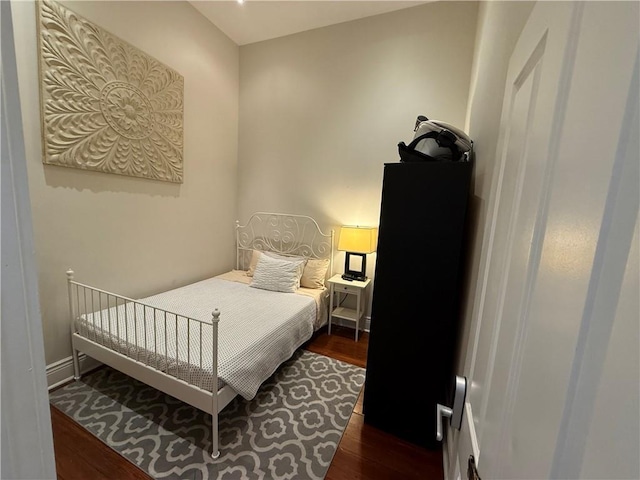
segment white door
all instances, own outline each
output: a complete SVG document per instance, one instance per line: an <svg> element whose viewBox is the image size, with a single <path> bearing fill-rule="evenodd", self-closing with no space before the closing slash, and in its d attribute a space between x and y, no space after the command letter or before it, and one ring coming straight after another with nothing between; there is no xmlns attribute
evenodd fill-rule
<svg viewBox="0 0 640 480"><path fill-rule="evenodd" d="M2 33L0 61L0 141L1 239L1 269L0 346L1 406L0 479L54 479L56 475L52 432L46 380L43 335L39 305L26 162L21 114L10 1L0 1L0 22Z"/></svg>
<svg viewBox="0 0 640 480"><path fill-rule="evenodd" d="M618 301L634 234L638 212L638 49L638 2L537 2L521 34L509 64L493 190L493 199L484 241L487 246L483 255L464 373L469 383L461 432L449 431L454 453L447 478L466 477L467 459L473 454L483 479L590 478L585 438L610 435L611 441L595 442L614 453L600 452L602 463L612 459L606 478L639 478L637 455L618 455L622 451L638 451L637 430L638 375L631 362L626 390L619 393L627 398L631 415L626 432L595 432L589 428L600 406L596 400L608 354L616 349L613 338L638 338L638 315L637 301L616 317ZM626 333L612 335L614 321L626 326Z"/></svg>

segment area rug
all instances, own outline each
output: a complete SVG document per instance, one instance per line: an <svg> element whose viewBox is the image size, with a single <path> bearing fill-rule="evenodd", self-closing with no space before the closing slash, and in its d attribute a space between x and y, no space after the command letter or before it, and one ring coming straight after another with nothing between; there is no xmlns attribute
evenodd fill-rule
<svg viewBox="0 0 640 480"><path fill-rule="evenodd" d="M238 397L220 413L221 457L214 461L208 453L211 448L211 416L108 367L104 367L83 378L51 393L50 402L120 454L154 478L239 480L244 479L321 479L325 476L350 417L364 382L364 369L308 351L298 350L262 387L251 402Z"/></svg>

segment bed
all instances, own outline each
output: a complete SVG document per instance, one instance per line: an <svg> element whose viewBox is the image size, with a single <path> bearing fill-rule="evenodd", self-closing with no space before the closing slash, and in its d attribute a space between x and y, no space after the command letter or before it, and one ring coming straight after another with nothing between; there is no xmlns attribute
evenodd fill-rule
<svg viewBox="0 0 640 480"><path fill-rule="evenodd" d="M78 356L80 352L212 415L212 458L219 457L218 413L238 395L250 400L265 380L321 327L328 321L328 293L323 281L332 276L334 232L323 233L314 219L305 216L259 212L252 215L245 225L236 222L236 269L183 287L140 299L133 299L76 281L72 270L67 271L74 372L74 379L80 380Z"/></svg>

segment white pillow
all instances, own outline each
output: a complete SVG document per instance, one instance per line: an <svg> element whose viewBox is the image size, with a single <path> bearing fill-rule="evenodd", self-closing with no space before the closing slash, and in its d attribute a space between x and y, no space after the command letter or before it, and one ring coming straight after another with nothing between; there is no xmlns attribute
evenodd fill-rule
<svg viewBox="0 0 640 480"><path fill-rule="evenodd" d="M296 262L301 262L300 273L300 277L302 275L306 261L305 257L295 256L286 256L278 254L274 252L266 251L262 251L254 249L252 250L252 254L248 270L246 271L246 275L252 277L259 259L263 254L277 259Z"/></svg>
<svg viewBox="0 0 640 480"><path fill-rule="evenodd" d="M267 290L290 293L295 293L300 285L300 261L291 261L278 259L265 255L260 255L258 262L254 271L253 278L250 284L251 287Z"/></svg>
<svg viewBox="0 0 640 480"><path fill-rule="evenodd" d="M305 257L297 256L286 256L273 252L267 251L261 252L261 253L272 258L291 262L295 262L299 267L299 276L302 277L303 273L307 260Z"/></svg>
<svg viewBox="0 0 640 480"><path fill-rule="evenodd" d="M329 259L308 259L304 267L304 268L300 283L302 287L314 289L320 289L324 288L325 284L326 273L330 263Z"/></svg>
<svg viewBox="0 0 640 480"><path fill-rule="evenodd" d="M255 250L252 250L252 254L248 270L247 269L246 275L252 277L256 266L261 255L261 251L253 249Z"/></svg>

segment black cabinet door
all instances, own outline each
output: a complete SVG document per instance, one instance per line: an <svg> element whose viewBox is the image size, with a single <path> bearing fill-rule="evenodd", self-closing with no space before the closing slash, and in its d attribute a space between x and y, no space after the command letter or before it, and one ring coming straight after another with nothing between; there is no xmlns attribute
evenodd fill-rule
<svg viewBox="0 0 640 480"><path fill-rule="evenodd" d="M448 387L451 383L454 346L459 320L459 296L461 284L461 266L466 214L472 166L469 162L457 163L398 163L385 165L372 309L364 399L365 422L419 445L435 448L439 445L435 440L435 403L445 403Z"/></svg>

